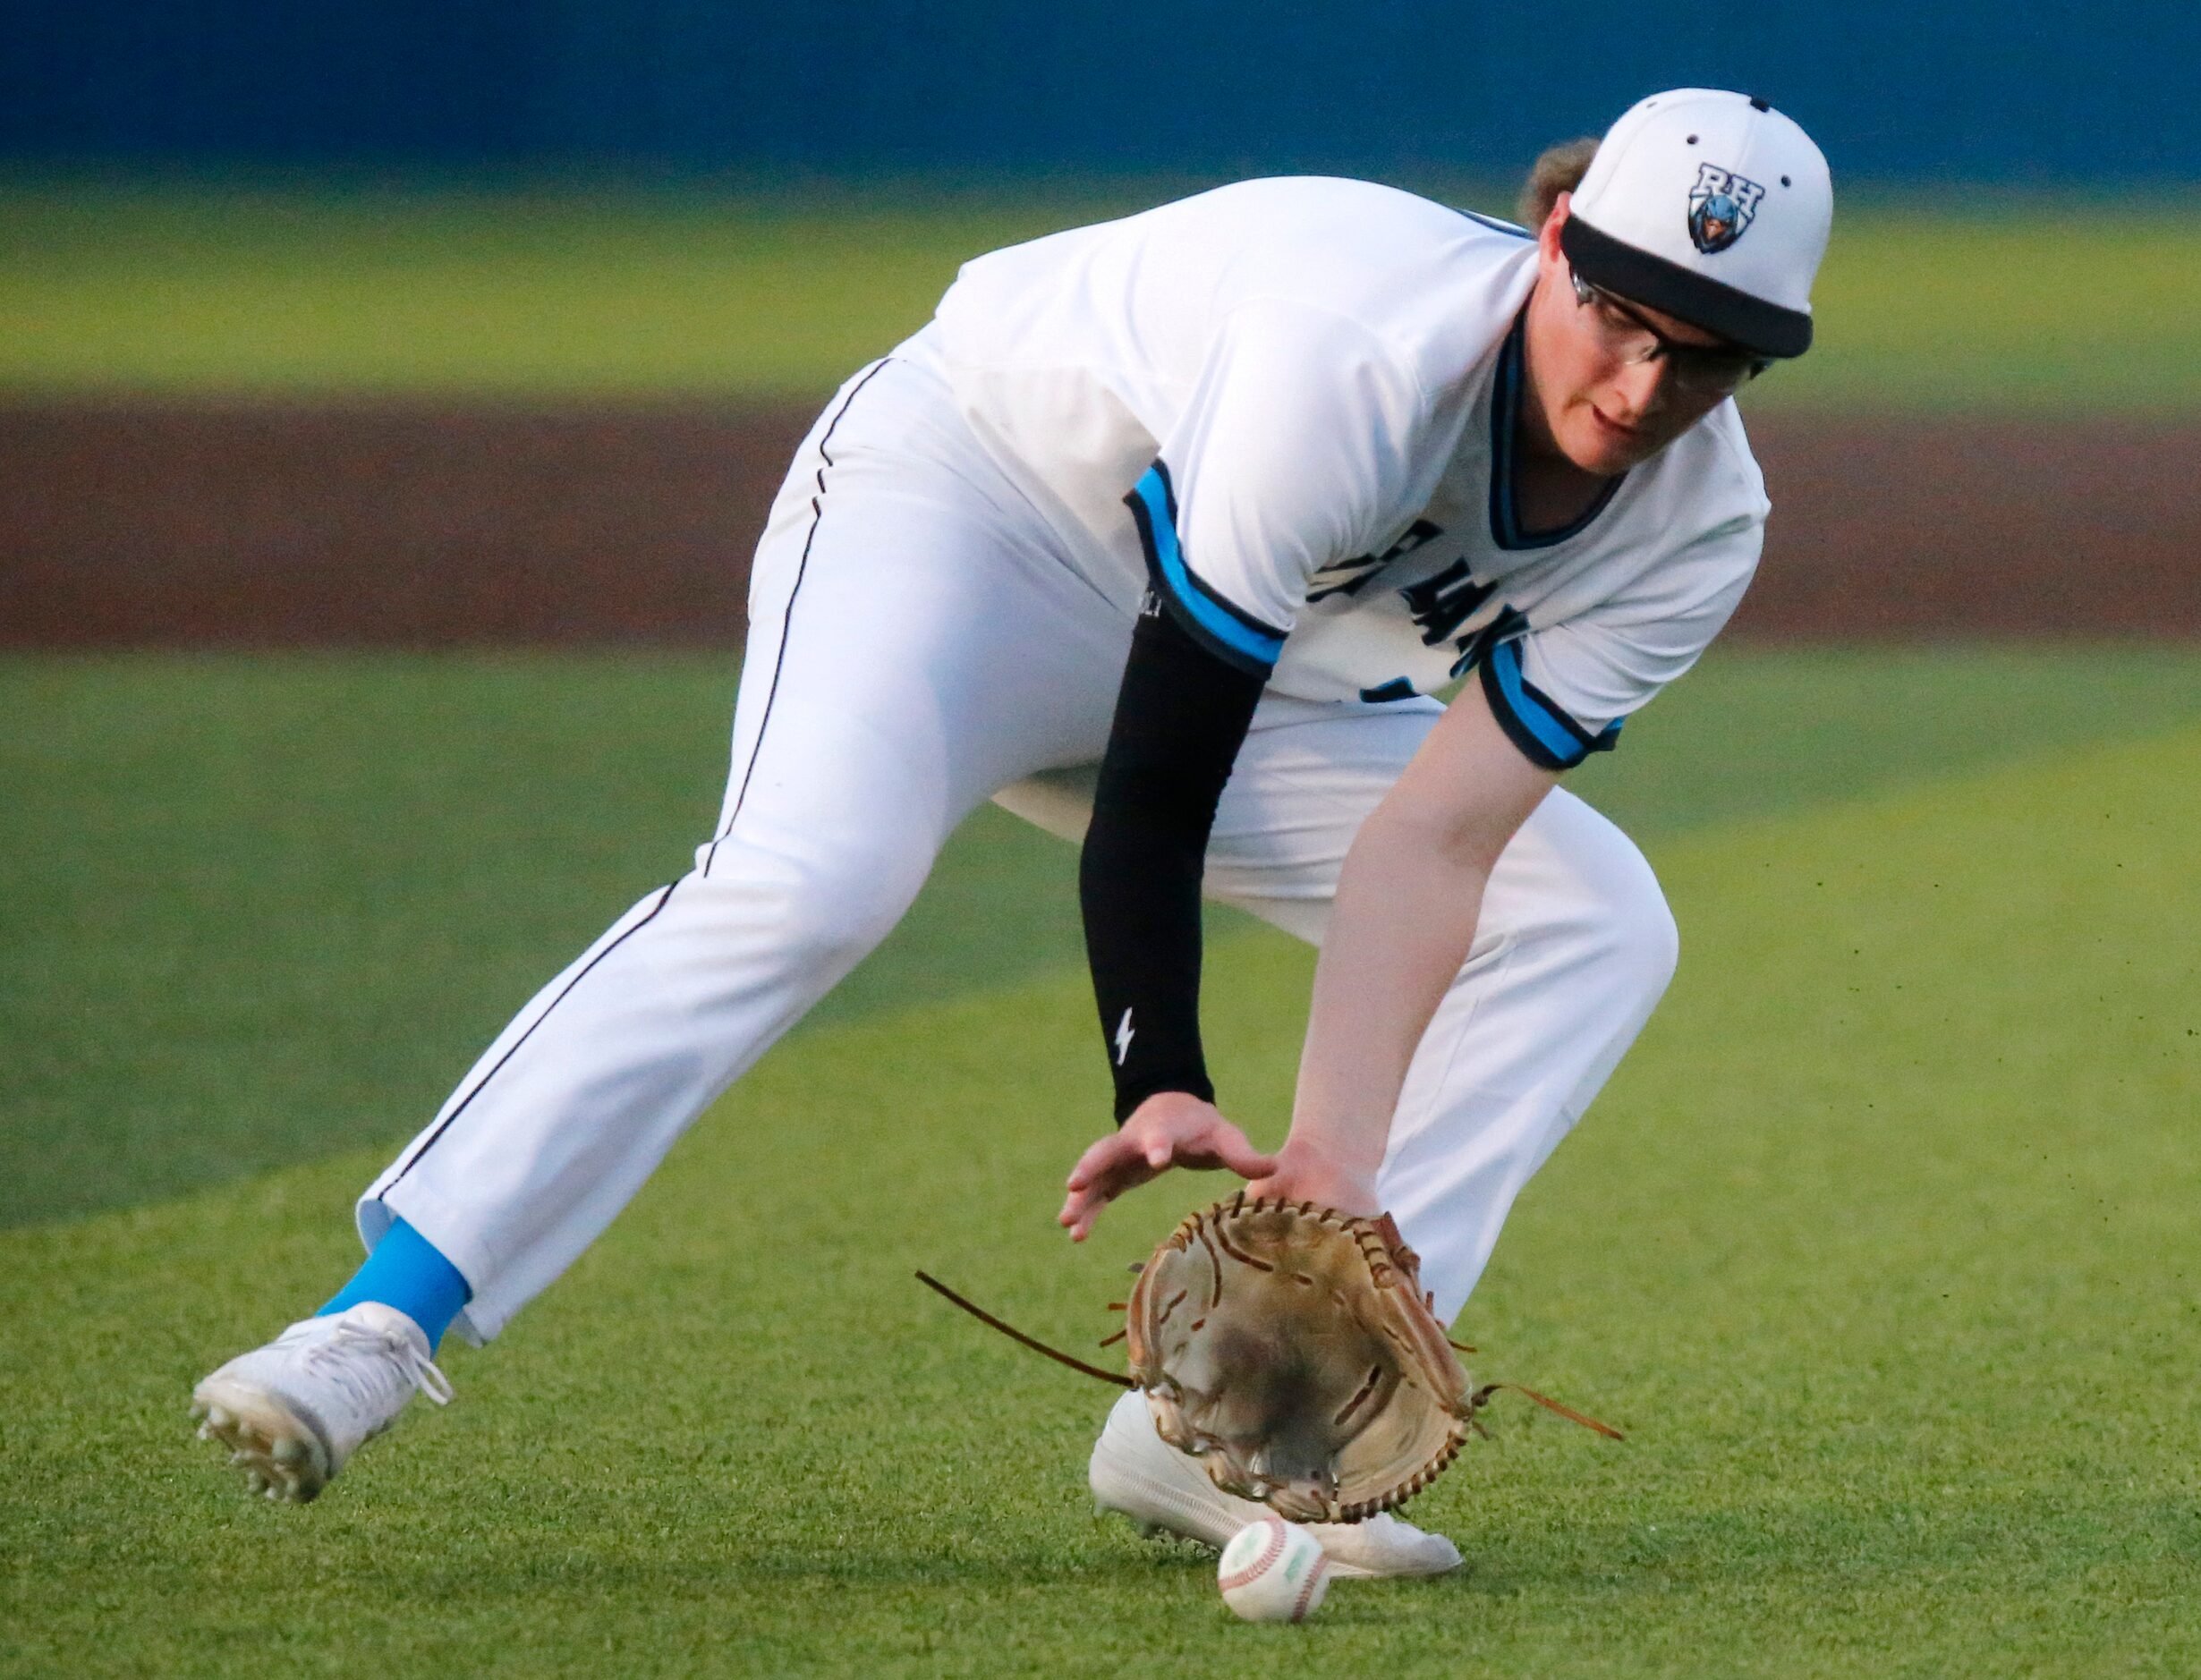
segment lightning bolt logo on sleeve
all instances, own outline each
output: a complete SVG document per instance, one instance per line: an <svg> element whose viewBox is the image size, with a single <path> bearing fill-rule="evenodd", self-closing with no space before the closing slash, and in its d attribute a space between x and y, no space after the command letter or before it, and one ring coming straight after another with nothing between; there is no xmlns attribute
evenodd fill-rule
<svg viewBox="0 0 2201 1680"><path fill-rule="evenodd" d="M1124 1066L1134 1032L1132 1023L1133 1009L1127 1006L1123 1014L1114 1036L1114 1042L1117 1048L1116 1065L1119 1067Z"/></svg>

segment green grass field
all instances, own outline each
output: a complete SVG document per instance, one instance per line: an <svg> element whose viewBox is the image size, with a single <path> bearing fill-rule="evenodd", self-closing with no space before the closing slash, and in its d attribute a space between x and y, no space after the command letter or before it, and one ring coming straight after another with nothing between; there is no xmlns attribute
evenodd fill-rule
<svg viewBox="0 0 2201 1680"><path fill-rule="evenodd" d="M707 656L0 658L0 1675L955 1675L2090 1676L2201 1670L2201 1498L2187 1374L2201 1358L2199 886L2185 853L2201 814L2201 650L2027 647L1789 652L1721 649L1574 782L1646 844L1685 930L1677 987L1602 1102L1526 1195L1463 1323L1481 1373L1545 1387L1629 1430L1617 1447L1523 1407L1416 1506L1470 1552L1469 1569L1434 1583L1343 1583L1309 1628L1243 1628L1216 1601L1209 1562L1092 1518L1082 1461L1108 1396L956 1318L909 1278L922 1264L1062 1340L1100 1334L1125 1263L1219 1181L1180 1180L1116 1209L1084 1251L1052 1229L1053 1186L1105 1116L1066 849L990 810L965 825L905 928L701 1125L608 1238L488 1353L448 1350L459 1404L414 1413L304 1511L249 1503L189 1436L183 1401L198 1374L316 1304L355 1261L349 1201L525 997L643 891L681 871L716 810L734 672ZM0 189L0 395L810 399L914 325L966 255L1138 200L305 192ZM1820 291L1821 346L1749 398L1886 409L2190 410L2201 397L2197 207L2004 200L1927 218L1868 201L1846 210ZM1281 1133L1312 961L1279 935L1215 916L1208 1029L1227 1103L1263 1139Z"/></svg>
<svg viewBox="0 0 2201 1680"><path fill-rule="evenodd" d="M922 322L962 260L995 246L1139 207L1180 190L1159 186L1051 199L876 190L861 197L600 193L316 193L246 190L15 187L0 193L0 392L445 394L528 398L755 396L814 400ZM1867 196L1847 199L1816 297L1820 339L1811 356L1763 381L1747 400L1933 410L2189 408L2201 399L2201 327L2190 278L2201 262L2201 205L2190 199L2094 202L1976 196L1926 216ZM1508 214L1508 190L1443 195Z"/></svg>
<svg viewBox="0 0 2201 1680"><path fill-rule="evenodd" d="M201 1370L314 1304L353 1261L348 1200L516 1003L626 903L679 868L713 810L731 674L699 658L13 660L0 664L0 1673L166 1675L1330 1673L1724 1676L2190 1674L2201 1664L2201 1497L2186 1374L2201 1354L2192 1121L2201 1088L2200 894L2185 850L2201 816L2201 653L2042 649L1715 654L1578 785L1646 841L1685 929L1677 987L1605 1099L1526 1196L1463 1324L1481 1372L1546 1387L1629 1430L1618 1447L1522 1407L1416 1507L1471 1552L1471 1568L1435 1583L1344 1583L1306 1629L1245 1629L1226 1617L1203 1559L1092 1517L1082 1459L1108 1396L956 1318L909 1279L921 1263L1064 1339L1100 1333L1123 1265L1217 1180L1150 1189L1075 1251L1051 1228L1052 1186L1102 1116L1102 1083L1067 903L1069 853L990 815L968 826L913 921L837 1002L712 1112L609 1237L488 1353L449 1349L458 1404L418 1411L304 1511L248 1503L189 1437L183 1401ZM1209 1026L1225 1097L1261 1136L1278 1135L1304 1007L1307 955L1274 934L1219 922Z"/></svg>

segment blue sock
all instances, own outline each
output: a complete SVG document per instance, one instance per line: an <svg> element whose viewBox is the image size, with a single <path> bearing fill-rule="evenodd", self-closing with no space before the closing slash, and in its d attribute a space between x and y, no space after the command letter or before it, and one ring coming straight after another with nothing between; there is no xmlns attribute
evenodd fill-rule
<svg viewBox="0 0 2201 1680"><path fill-rule="evenodd" d="M455 1267L437 1249L402 1218L394 1224L347 1285L314 1316L327 1316L364 1302L380 1302L405 1313L422 1328L432 1353L457 1314L473 1293Z"/></svg>

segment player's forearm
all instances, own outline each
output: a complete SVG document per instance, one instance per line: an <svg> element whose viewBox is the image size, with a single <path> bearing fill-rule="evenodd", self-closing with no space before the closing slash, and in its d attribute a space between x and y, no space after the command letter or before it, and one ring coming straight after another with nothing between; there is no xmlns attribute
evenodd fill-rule
<svg viewBox="0 0 2201 1680"><path fill-rule="evenodd" d="M1221 664L1160 613L1141 618L1134 633L1081 861L1080 889L1090 967L1116 1089L1116 1118L1125 1120L1149 1097L1168 1090L1212 1099L1200 1040L1201 887L1205 849L1219 798L1262 688L1262 680Z"/></svg>
<svg viewBox="0 0 2201 1680"><path fill-rule="evenodd" d="M1449 844L1443 827L1414 811L1379 809L1364 826L1344 866L1318 966L1288 1150L1313 1153L1338 1171L1373 1183L1410 1061L1434 1012L1466 959L1479 918L1489 870L1474 850Z"/></svg>
<svg viewBox="0 0 2201 1680"><path fill-rule="evenodd" d="M1435 1011L1467 959L1491 873L1513 836L1553 785L1557 773L1533 764L1513 744L1481 692L1471 686L1448 708L1385 799L1365 821L1346 860L1318 970L1288 1154L1309 1155L1359 1175L1370 1196L1409 1065Z"/></svg>

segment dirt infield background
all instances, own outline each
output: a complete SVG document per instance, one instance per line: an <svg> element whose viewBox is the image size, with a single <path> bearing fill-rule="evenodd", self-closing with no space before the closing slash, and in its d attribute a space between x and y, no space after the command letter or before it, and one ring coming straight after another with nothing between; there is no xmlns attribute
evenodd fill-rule
<svg viewBox="0 0 2201 1680"><path fill-rule="evenodd" d="M548 411L397 405L359 407L0 405L0 646L33 647L734 643L739 641L749 551L810 412L701 406ZM2201 421L1939 421L1776 414L1752 422L1776 506L1763 566L1735 628L1759 639L2201 634Z"/></svg>

